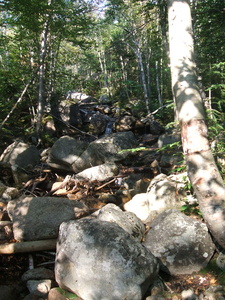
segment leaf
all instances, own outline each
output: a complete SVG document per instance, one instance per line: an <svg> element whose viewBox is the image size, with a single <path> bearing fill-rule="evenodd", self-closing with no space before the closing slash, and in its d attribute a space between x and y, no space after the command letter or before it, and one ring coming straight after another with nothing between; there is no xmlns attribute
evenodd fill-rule
<svg viewBox="0 0 225 300"><path fill-rule="evenodd" d="M184 211L185 211L189 208L188 207L187 205L183 205L181 208L181 212Z"/></svg>
<svg viewBox="0 0 225 300"><path fill-rule="evenodd" d="M79 298L77 295L67 291L61 288L57 288L58 292L66 298L69 299L75 299Z"/></svg>
<svg viewBox="0 0 225 300"><path fill-rule="evenodd" d="M217 280L215 278L211 278L213 279L210 279L210 285L213 285L217 283Z"/></svg>

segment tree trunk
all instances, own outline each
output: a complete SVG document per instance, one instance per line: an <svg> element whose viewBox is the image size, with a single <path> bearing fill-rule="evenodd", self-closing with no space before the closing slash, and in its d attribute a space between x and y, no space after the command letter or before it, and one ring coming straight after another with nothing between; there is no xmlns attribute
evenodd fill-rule
<svg viewBox="0 0 225 300"><path fill-rule="evenodd" d="M160 107L164 106L163 105L163 101L160 87L159 74L158 61L155 62L156 78L156 82L157 92L159 104Z"/></svg>
<svg viewBox="0 0 225 300"><path fill-rule="evenodd" d="M217 167L212 154L208 139L207 125L205 119L205 112L203 103L198 86L196 71L196 66L194 60L194 53L190 5L188 0L168 0L168 13L169 29L170 51L170 58L172 82L172 87L176 103L176 108L181 128L181 133L184 156L185 156L188 175L198 200L205 221L215 240L225 249L225 189L222 178Z"/></svg>
<svg viewBox="0 0 225 300"><path fill-rule="evenodd" d="M135 45L134 51L137 59L140 71L141 79L141 84L142 82L144 96L147 113L148 114L152 113L151 112L149 106L149 98L147 86L145 73L143 61L142 52L140 48L139 43L137 40L133 39L133 42Z"/></svg>
<svg viewBox="0 0 225 300"><path fill-rule="evenodd" d="M36 132L37 136L39 136L41 131L42 119L44 111L45 105L45 70L46 72L45 59L46 59L48 42L49 30L50 16L49 12L47 12L45 18L46 16L46 20L43 25L43 28L40 39L41 39L40 44L40 49L39 78L38 102L37 109L37 115ZM52 0L48 0L48 6L50 7Z"/></svg>

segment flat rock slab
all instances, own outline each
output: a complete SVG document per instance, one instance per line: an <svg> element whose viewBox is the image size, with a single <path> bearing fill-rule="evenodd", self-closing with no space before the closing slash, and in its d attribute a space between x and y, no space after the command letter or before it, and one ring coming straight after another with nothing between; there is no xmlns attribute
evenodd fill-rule
<svg viewBox="0 0 225 300"><path fill-rule="evenodd" d="M88 210L83 203L69 200L65 198L47 197L26 197L20 201L10 201L7 207L8 213L13 222L13 231L15 239L19 241L23 241L41 240L57 238L58 234L59 227L62 222L78 218L84 215Z"/></svg>

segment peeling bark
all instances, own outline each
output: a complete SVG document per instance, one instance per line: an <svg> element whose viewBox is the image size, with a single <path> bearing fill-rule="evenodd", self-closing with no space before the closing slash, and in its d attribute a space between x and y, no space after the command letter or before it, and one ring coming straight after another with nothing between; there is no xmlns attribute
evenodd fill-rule
<svg viewBox="0 0 225 300"><path fill-rule="evenodd" d="M182 122L181 134L182 140L183 151L185 155L188 155L193 153L205 151L210 150L210 147L208 139L208 130L206 124L204 120L198 120L194 119L187 122Z"/></svg>

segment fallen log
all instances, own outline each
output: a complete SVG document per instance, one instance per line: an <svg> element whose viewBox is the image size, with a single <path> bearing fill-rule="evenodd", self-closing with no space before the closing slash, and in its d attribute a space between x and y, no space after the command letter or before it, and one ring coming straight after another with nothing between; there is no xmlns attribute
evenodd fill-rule
<svg viewBox="0 0 225 300"><path fill-rule="evenodd" d="M19 253L32 252L48 250L52 250L56 248L56 239L52 239L48 240L30 241L28 241L15 243L11 243L5 244L0 245L0 254L12 254Z"/></svg>
<svg viewBox="0 0 225 300"><path fill-rule="evenodd" d="M10 221L0 221L0 228L6 226L11 226L14 224Z"/></svg>
<svg viewBox="0 0 225 300"><path fill-rule="evenodd" d="M119 176L120 174L124 175L128 174L139 173L146 172L152 174L153 172L153 167L139 166L141 167L124 167L120 168Z"/></svg>

